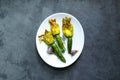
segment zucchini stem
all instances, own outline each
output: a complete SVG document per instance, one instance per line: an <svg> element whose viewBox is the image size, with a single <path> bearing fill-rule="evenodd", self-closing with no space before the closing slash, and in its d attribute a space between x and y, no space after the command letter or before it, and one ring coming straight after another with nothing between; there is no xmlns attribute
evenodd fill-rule
<svg viewBox="0 0 120 80"><path fill-rule="evenodd" d="M57 56L62 62L66 63L66 60L62 54L62 53L59 49L57 45L54 43L51 45L54 50L54 51Z"/></svg>
<svg viewBox="0 0 120 80"><path fill-rule="evenodd" d="M70 54L71 53L72 45L72 37L69 37L68 40L67 44L68 48L68 53Z"/></svg>
<svg viewBox="0 0 120 80"><path fill-rule="evenodd" d="M63 42L59 34L58 33L55 37L59 47L60 47L61 51L64 52L66 50L64 46Z"/></svg>

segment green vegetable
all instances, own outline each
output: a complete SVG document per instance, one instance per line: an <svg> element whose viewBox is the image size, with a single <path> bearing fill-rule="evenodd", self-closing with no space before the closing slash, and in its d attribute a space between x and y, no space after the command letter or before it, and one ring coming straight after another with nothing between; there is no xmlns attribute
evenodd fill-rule
<svg viewBox="0 0 120 80"><path fill-rule="evenodd" d="M45 33L44 34L39 36L39 38L40 40L45 42L47 45L52 47L56 55L61 61L65 63L66 61L63 55L62 54L62 53L59 49L57 45L55 43L54 39L52 35L49 31L45 30ZM58 38L59 38L59 37L58 36Z"/></svg>
<svg viewBox="0 0 120 80"><path fill-rule="evenodd" d="M52 35L54 36L58 44L58 45L62 52L66 51L65 50L65 49L64 45L60 36L60 29L58 23L57 24L56 19L50 19L49 21Z"/></svg>
<svg viewBox="0 0 120 80"><path fill-rule="evenodd" d="M74 32L74 28L72 24L70 23L71 19L72 18L66 17L64 19L63 17L62 24L62 31L64 35L68 40L67 43L68 53L71 53L72 47L72 39Z"/></svg>
<svg viewBox="0 0 120 80"><path fill-rule="evenodd" d="M55 37L58 44L62 52L66 51L65 50L65 48L61 38L60 35L56 35Z"/></svg>
<svg viewBox="0 0 120 80"><path fill-rule="evenodd" d="M70 37L69 36L67 45L68 47L68 53L71 53L72 45L72 37Z"/></svg>
<svg viewBox="0 0 120 80"><path fill-rule="evenodd" d="M64 57L58 47L54 42L52 45L51 45L55 52L55 53L62 62L66 62L65 58Z"/></svg>

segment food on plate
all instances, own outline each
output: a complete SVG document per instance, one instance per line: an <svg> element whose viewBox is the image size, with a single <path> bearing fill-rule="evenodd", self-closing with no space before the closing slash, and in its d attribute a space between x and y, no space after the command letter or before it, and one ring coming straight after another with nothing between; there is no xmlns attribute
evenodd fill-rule
<svg viewBox="0 0 120 80"><path fill-rule="evenodd" d="M71 54L70 52L71 55L75 55L78 51L79 50L71 50Z"/></svg>
<svg viewBox="0 0 120 80"><path fill-rule="evenodd" d="M47 44L47 45L52 47L56 55L61 61L65 63L66 61L66 60L62 54L62 53L58 47L55 42L52 34L50 34L52 33L47 30L45 30L44 34L43 34L39 36L38 35L40 42L43 41Z"/></svg>
<svg viewBox="0 0 120 80"><path fill-rule="evenodd" d="M70 53L71 55L72 43L72 38L74 33L74 29L72 24L71 23L71 18L70 17L66 17L62 19L62 31L64 35L67 39L68 40L67 43L68 53Z"/></svg>
<svg viewBox="0 0 120 80"><path fill-rule="evenodd" d="M66 50L64 46L63 42L60 36L60 29L59 25L56 21L56 19L50 19L49 21L50 25L50 29L52 34L55 38L58 44L58 45L62 52L64 52Z"/></svg>

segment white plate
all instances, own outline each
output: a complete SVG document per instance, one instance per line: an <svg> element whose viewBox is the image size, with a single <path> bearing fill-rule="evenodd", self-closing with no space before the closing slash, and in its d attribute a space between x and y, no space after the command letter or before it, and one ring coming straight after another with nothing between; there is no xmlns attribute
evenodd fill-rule
<svg viewBox="0 0 120 80"><path fill-rule="evenodd" d="M44 61L49 65L53 67L60 68L66 67L72 64L77 60L81 53L84 45L84 32L82 27L79 21L73 16L69 14L65 13L56 13L52 15L51 15L45 19L39 27L39 28L37 32L36 39L36 44L38 52L40 56L43 60ZM49 30L50 32L50 26L48 22L49 19L56 18L56 20L58 23L60 27L61 28L62 28L62 18L67 17L65 16L70 17L71 17L71 23L72 23L74 27L74 31L73 42L72 49L78 50L78 52L73 56L72 56L69 54L68 53L66 49L65 53L63 53L64 58L65 56L66 62L66 63L61 62L60 58L59 60L58 57L56 55L52 54L48 54L47 51L47 47L48 47L44 42L40 43L38 37L38 35L40 35L44 33L45 29ZM66 39L65 46L67 50L67 41ZM61 29L61 33L60 35L62 36L62 31Z"/></svg>

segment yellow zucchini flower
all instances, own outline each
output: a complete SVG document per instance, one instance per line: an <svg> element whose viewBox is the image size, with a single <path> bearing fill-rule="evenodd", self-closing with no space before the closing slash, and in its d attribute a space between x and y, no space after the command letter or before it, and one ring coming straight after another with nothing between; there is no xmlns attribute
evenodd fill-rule
<svg viewBox="0 0 120 80"><path fill-rule="evenodd" d="M67 37L72 37L73 35L73 25L70 23L71 19L71 18L65 17L64 19L63 17L62 24L63 22L62 27L63 34Z"/></svg>
<svg viewBox="0 0 120 80"><path fill-rule="evenodd" d="M52 35L51 32L50 32L46 30L45 30L44 34L39 36L38 36L41 41L43 41L48 45L52 47L56 55L61 61L65 63L66 61L66 60L62 54L62 52L61 52L56 44Z"/></svg>
<svg viewBox="0 0 120 80"><path fill-rule="evenodd" d="M74 29L73 31L73 25L69 22L71 22L71 18L67 17L66 17L62 19L62 31L65 36L65 38L66 36L68 40L67 43L68 53L71 53L72 45L72 38L74 31L73 33Z"/></svg>
<svg viewBox="0 0 120 80"><path fill-rule="evenodd" d="M43 41L48 45L52 45L50 44L54 43L54 39L52 35L49 31L45 30L44 34L38 37Z"/></svg>
<svg viewBox="0 0 120 80"><path fill-rule="evenodd" d="M49 22L51 27L49 28L51 28L51 32L53 36L58 35L56 34L60 34L60 29L58 23L56 23L56 19L53 19L49 20Z"/></svg>
<svg viewBox="0 0 120 80"><path fill-rule="evenodd" d="M51 19L49 20L51 32L52 34L55 38L57 42L59 47L60 47L61 51L64 52L65 50L65 48L62 40L60 36L60 29L59 25L56 21L56 19Z"/></svg>

